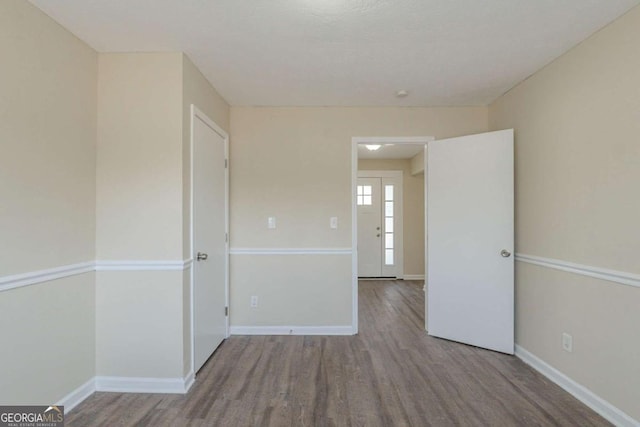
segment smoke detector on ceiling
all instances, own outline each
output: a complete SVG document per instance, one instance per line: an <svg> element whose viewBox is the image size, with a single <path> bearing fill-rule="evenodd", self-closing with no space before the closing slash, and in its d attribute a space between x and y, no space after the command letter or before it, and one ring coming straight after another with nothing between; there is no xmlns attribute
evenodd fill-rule
<svg viewBox="0 0 640 427"><path fill-rule="evenodd" d="M406 90L402 89L403 90L399 90L396 92L396 96L399 98L403 98L408 96L409 94L410 93Z"/></svg>

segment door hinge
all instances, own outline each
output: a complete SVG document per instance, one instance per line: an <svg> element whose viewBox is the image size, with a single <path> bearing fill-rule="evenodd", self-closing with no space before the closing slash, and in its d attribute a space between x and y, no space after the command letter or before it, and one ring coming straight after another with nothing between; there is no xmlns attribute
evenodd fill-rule
<svg viewBox="0 0 640 427"><path fill-rule="evenodd" d="M228 168L228 161L229 160L225 159L225 168Z"/></svg>
<svg viewBox="0 0 640 427"><path fill-rule="evenodd" d="M225 233L225 242L229 243L228 242L229 240L229 236L228 233Z"/></svg>
<svg viewBox="0 0 640 427"><path fill-rule="evenodd" d="M225 307L225 316L228 316L229 314L229 308L227 307Z"/></svg>

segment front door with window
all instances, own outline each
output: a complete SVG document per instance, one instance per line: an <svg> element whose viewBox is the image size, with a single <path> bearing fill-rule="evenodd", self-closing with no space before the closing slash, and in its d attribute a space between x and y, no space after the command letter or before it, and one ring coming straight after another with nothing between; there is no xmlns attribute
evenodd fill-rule
<svg viewBox="0 0 640 427"><path fill-rule="evenodd" d="M401 210L398 178L392 177L359 177L356 190L356 198L358 221L358 276L363 278L386 277L397 277L401 276L398 266L400 260L398 248L398 223L401 219L399 214Z"/></svg>

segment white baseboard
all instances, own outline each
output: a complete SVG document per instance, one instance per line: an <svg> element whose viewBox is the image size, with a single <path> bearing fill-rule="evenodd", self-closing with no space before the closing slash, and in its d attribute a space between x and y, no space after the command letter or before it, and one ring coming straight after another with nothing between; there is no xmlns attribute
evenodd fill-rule
<svg viewBox="0 0 640 427"><path fill-rule="evenodd" d="M135 377L113 377L99 376L95 377L95 385L96 391L131 393L156 393L179 394L185 394L194 382L193 373L191 373L184 378L157 378Z"/></svg>
<svg viewBox="0 0 640 427"><path fill-rule="evenodd" d="M353 335L353 327L350 325L346 326L230 326L230 335Z"/></svg>
<svg viewBox="0 0 640 427"><path fill-rule="evenodd" d="M56 404L64 407L67 414L96 391L130 393L160 393L183 394L187 393L195 381L195 376L193 370L184 378L146 378L124 377L109 377L101 376L93 377L85 383L62 398Z"/></svg>
<svg viewBox="0 0 640 427"><path fill-rule="evenodd" d="M64 406L65 413L68 413L79 404L90 396L96 391L95 386L95 378L91 378L91 379L68 394L58 401L56 404L60 406Z"/></svg>
<svg viewBox="0 0 640 427"><path fill-rule="evenodd" d="M195 381L195 373L191 370L184 379L184 385L185 393L189 391L190 387L191 388Z"/></svg>
<svg viewBox="0 0 640 427"><path fill-rule="evenodd" d="M520 346L516 345L515 355L527 364L558 385L607 420L617 426L622 427L636 427L640 426L640 422L634 419L616 407L609 403L547 363Z"/></svg>
<svg viewBox="0 0 640 427"><path fill-rule="evenodd" d="M425 280L425 276L424 274L420 275L411 275L405 274L403 277L404 280Z"/></svg>

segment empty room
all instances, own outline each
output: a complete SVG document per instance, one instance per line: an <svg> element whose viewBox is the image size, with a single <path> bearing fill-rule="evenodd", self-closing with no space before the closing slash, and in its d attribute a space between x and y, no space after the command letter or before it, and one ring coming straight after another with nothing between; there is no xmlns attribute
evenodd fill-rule
<svg viewBox="0 0 640 427"><path fill-rule="evenodd" d="M421 426L478 425L640 426L640 107L640 0L271 0L0 0L0 425L139 426Z"/></svg>

